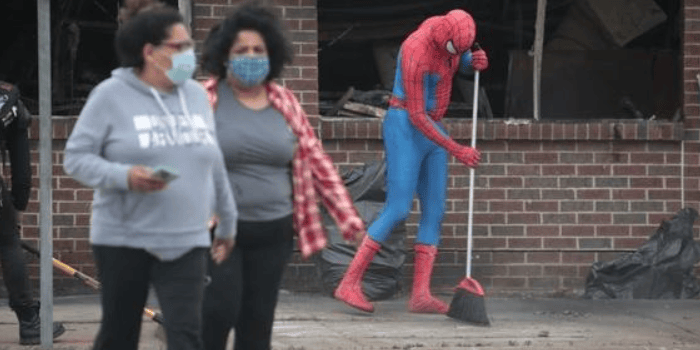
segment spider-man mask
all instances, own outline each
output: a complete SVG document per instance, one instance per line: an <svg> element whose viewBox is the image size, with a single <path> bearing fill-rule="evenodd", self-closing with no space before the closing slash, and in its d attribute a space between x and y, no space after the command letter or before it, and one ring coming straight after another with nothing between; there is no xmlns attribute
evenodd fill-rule
<svg viewBox="0 0 700 350"><path fill-rule="evenodd" d="M441 47L451 54L455 55L459 55L470 49L474 41L476 33L476 26L472 16L462 10L453 10L443 16L439 16L434 26L432 35L438 47Z"/></svg>

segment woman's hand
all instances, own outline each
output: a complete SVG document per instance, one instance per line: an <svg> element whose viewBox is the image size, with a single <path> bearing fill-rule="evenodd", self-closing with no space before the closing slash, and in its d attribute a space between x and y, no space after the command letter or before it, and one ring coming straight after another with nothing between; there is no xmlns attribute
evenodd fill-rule
<svg viewBox="0 0 700 350"><path fill-rule="evenodd" d="M235 244L235 240L228 238L214 238L211 249L211 253L213 261L218 265L228 258Z"/></svg>
<svg viewBox="0 0 700 350"><path fill-rule="evenodd" d="M135 165L130 168L128 172L128 182L129 190L145 193L155 192L163 189L167 186L166 182L159 178L152 176L153 172L150 168L140 165Z"/></svg>

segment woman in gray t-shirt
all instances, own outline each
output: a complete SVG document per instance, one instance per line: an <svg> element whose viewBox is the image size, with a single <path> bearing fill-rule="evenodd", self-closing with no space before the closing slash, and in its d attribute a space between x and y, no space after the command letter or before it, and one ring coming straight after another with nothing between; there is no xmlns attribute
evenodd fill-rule
<svg viewBox="0 0 700 350"><path fill-rule="evenodd" d="M283 272L292 252L294 233L298 235L302 255L306 257L322 248L326 241L317 207L317 199L323 203L342 228L346 237L355 238L364 235L364 226L353 206L350 198L330 159L324 152L297 100L290 91L272 82L282 72L283 64L291 61L291 49L282 32L280 23L269 10L249 2L213 28L204 44L203 69L215 77L204 83L214 107L218 141L223 152L229 179L239 213L236 244L229 258L220 265L209 264L211 283L206 287L203 315L203 339L207 350L224 350L231 327L235 332L235 349L269 349L275 308Z"/></svg>

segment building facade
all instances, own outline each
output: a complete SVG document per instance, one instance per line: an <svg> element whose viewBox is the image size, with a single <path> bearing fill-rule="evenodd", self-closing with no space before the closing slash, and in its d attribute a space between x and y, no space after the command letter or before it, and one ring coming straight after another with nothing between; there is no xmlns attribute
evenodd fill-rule
<svg viewBox="0 0 700 350"><path fill-rule="evenodd" d="M684 207L700 208L700 107L697 75L700 71L700 0L685 0L682 5L683 21L682 68L683 88L681 121L593 120L589 122L546 121L527 123L516 123L495 119L478 123L478 148L482 151L483 160L476 173L474 220L474 276L491 293L581 294L592 262L610 260L636 250L654 233L663 220L667 220ZM272 0L271 4L285 22L293 43L295 59L282 75L281 82L294 91L317 129L326 150L341 170L351 169L383 158L380 120L367 118L331 118L319 116L317 1L313 0ZM89 275L96 276L88 239L89 214L92 192L64 174L62 149L75 121L75 117L56 117L54 121L54 249L55 257ZM433 283L434 287L448 292L463 277L465 271L469 170L451 158L447 210ZM210 27L221 19L238 0L193 0L193 36L200 44ZM304 260L296 252L285 276L284 288L297 291L321 291L319 269L314 259ZM33 150L35 186L29 208L23 217L22 237L30 241L38 239L38 152ZM420 210L417 201L407 223L405 286L410 286L413 258L410 243L415 236ZM461 143L470 143L471 125L469 119L446 120L450 135ZM68 293L84 289L77 280L56 274L56 293ZM33 276L38 276L38 260L29 264ZM39 130L36 124L31 136L35 141Z"/></svg>

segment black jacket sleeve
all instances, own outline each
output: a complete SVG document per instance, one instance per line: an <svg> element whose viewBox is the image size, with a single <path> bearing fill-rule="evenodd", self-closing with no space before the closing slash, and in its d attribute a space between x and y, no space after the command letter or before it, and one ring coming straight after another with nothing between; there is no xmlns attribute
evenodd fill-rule
<svg viewBox="0 0 700 350"><path fill-rule="evenodd" d="M29 112L21 101L18 101L18 117L8 126L5 132L6 140L6 146L9 154L12 180L11 192L13 203L16 209L21 211L25 210L29 199L32 184L31 173L30 150L28 135L28 131L31 121Z"/></svg>

